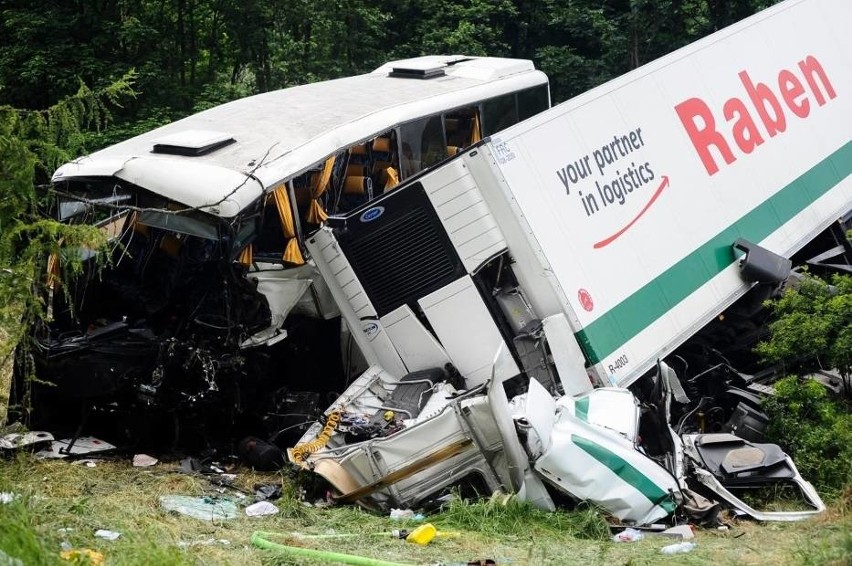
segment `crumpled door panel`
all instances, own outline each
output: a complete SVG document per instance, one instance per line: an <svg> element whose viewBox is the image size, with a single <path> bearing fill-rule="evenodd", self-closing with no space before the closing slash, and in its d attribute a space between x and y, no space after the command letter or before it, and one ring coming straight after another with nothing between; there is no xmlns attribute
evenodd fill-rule
<svg viewBox="0 0 852 566"><path fill-rule="evenodd" d="M793 521L813 516L825 511L825 505L812 485L801 477L791 458L776 445L752 443L730 434L684 435L684 449L692 464L694 477L728 504L758 520ZM733 493L731 489L764 487L784 483L796 485L807 502L814 509L794 511L761 511L751 507Z"/></svg>

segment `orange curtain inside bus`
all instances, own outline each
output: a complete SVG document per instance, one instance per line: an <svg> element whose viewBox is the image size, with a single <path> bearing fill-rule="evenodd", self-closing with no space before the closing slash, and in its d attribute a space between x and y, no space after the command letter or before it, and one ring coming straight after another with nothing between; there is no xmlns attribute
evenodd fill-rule
<svg viewBox="0 0 852 566"><path fill-rule="evenodd" d="M310 223L315 224L319 224L326 220L328 215L319 201L319 199L327 189L330 182L335 159L334 155L327 159L320 173L312 177L311 192L311 204L305 219Z"/></svg>
<svg viewBox="0 0 852 566"><path fill-rule="evenodd" d="M249 244L242 250L238 258L238 262L242 265L248 267L253 263L253 245Z"/></svg>
<svg viewBox="0 0 852 566"><path fill-rule="evenodd" d="M287 242L282 259L287 262L300 265L305 263L296 236L293 217L286 185L281 185L272 192L272 197L278 213L283 234L287 240ZM327 216L317 201L313 199L311 207L316 205L325 217ZM312 191L312 198L316 199L322 192L315 196Z"/></svg>
<svg viewBox="0 0 852 566"><path fill-rule="evenodd" d="M480 124L479 115L478 111L474 111L472 121L469 145L479 142L481 139L481 131Z"/></svg>

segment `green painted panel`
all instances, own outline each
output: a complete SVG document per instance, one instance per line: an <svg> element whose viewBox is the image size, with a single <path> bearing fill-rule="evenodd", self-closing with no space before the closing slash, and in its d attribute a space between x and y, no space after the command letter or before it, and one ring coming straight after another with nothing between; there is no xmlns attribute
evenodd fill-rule
<svg viewBox="0 0 852 566"><path fill-rule="evenodd" d="M641 493L651 502L670 513L674 511L676 506L672 496L624 459L601 445L577 435L571 434L572 442L602 464L611 470L624 481Z"/></svg>

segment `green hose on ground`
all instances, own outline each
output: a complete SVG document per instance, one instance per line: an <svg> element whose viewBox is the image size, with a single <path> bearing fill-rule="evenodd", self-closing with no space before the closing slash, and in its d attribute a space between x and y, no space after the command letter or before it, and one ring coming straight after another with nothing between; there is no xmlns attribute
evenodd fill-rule
<svg viewBox="0 0 852 566"><path fill-rule="evenodd" d="M252 534L251 539L252 544L260 548L291 556L320 559L358 566L417 566L415 565L381 560L355 555L326 551L290 546L272 542L263 538L269 536L275 536L276 533L257 531Z"/></svg>

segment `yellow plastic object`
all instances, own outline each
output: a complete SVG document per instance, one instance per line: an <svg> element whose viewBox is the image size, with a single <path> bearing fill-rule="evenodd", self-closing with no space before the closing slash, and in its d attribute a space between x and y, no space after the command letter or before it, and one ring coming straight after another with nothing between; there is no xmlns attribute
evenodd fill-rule
<svg viewBox="0 0 852 566"><path fill-rule="evenodd" d="M406 541L426 546L436 535L438 530L430 523L426 523L419 526L415 529L406 537Z"/></svg>
<svg viewBox="0 0 852 566"><path fill-rule="evenodd" d="M72 549L61 552L60 557L75 564L87 564L93 566L103 566L105 563L105 559L104 555L96 551L86 548L80 549Z"/></svg>
<svg viewBox="0 0 852 566"><path fill-rule="evenodd" d="M334 431L341 417L340 411L333 411L328 417L326 424L319 435L315 440L298 445L291 450L292 458L297 463L302 463L305 457L318 451L326 445Z"/></svg>

